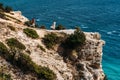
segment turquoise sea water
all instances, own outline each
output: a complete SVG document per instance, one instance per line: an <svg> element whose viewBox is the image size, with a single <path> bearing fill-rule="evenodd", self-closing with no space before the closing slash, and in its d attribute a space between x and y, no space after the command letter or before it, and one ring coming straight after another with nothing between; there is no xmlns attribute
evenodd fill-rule
<svg viewBox="0 0 120 80"><path fill-rule="evenodd" d="M102 62L104 71L107 75L109 79L110 80L120 80L120 0L0 0L0 2L4 3L5 5L9 5L13 7L15 11L16 10L19 10L23 12L23 16L24 15L30 19L33 18L35 18L40 25L46 25L48 29L54 20L55 22L56 20L57 24L62 24L68 28L74 28L74 26L81 26L82 30L90 32L98 32L102 35L102 39L106 41L106 45L104 46L103 55L103 60Z"/></svg>

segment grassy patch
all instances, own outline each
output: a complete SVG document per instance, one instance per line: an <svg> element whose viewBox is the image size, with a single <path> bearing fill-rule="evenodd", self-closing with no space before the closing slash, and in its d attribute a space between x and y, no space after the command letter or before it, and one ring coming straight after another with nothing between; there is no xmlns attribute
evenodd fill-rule
<svg viewBox="0 0 120 80"><path fill-rule="evenodd" d="M38 65L34 63L28 55L24 53L19 49L18 48L14 48L12 47L10 51L8 51L6 46L1 42L0 43L0 52L4 53L3 52L6 54L1 54L0 56L1 56L7 60L9 62L15 66L16 66L22 70L23 72L27 72L34 73L36 76L37 74L38 79L49 80L55 80L56 78L56 76L52 70L51 70L47 67L38 66ZM10 75L7 75L3 73L0 73L0 80L11 80Z"/></svg>
<svg viewBox="0 0 120 80"><path fill-rule="evenodd" d="M42 51L46 52L46 50L42 47L44 46L38 45L36 46L42 50Z"/></svg>
<svg viewBox="0 0 120 80"><path fill-rule="evenodd" d="M7 61L8 61L15 66L16 66L22 70L24 72L35 73L33 74L37 75L38 80L39 79L48 80L55 80L56 78L56 76L53 71L46 67L38 66L37 64L33 62L29 56L29 55L26 54L21 51L21 50L13 48L13 50L12 48L10 52L5 54L6 55L9 57L5 57Z"/></svg>
<svg viewBox="0 0 120 80"><path fill-rule="evenodd" d="M24 66L25 70L30 70L32 72L36 73L38 77L38 78L48 80L53 80L57 77L56 76L53 72L53 71L46 67L43 67L39 66L33 62L29 56L25 54L21 54L19 58L18 59L19 61L18 62L19 64Z"/></svg>
<svg viewBox="0 0 120 80"><path fill-rule="evenodd" d="M24 50L25 49L26 49L25 45L20 42L16 39L15 38L11 38L6 40L7 42L7 44L11 49L12 47L15 48L13 47Z"/></svg>
<svg viewBox="0 0 120 80"><path fill-rule="evenodd" d="M53 46L55 46L58 42L58 38L59 38L55 33L51 33L46 35L45 36L43 39L43 41L45 45L48 49L53 48Z"/></svg>
<svg viewBox="0 0 120 80"><path fill-rule="evenodd" d="M0 72L0 80L12 80L11 77L11 75Z"/></svg>
<svg viewBox="0 0 120 80"><path fill-rule="evenodd" d="M20 64L24 66L24 68L27 68L24 70L29 70L36 73L38 77L38 78L48 80L54 80L56 76L55 75L53 72L53 71L46 67L42 67L35 64L28 55L22 54L21 53L21 57L19 59ZM25 67L25 65L26 65L26 66Z"/></svg>
<svg viewBox="0 0 120 80"><path fill-rule="evenodd" d="M25 34L29 37L33 38L34 39L38 38L39 36L35 30L28 28L26 28L23 30Z"/></svg>
<svg viewBox="0 0 120 80"><path fill-rule="evenodd" d="M15 48L10 48L12 49L8 52L2 55L0 55L1 56L4 58L13 65L19 68L25 73L34 73L32 74L36 75L37 78L41 80L55 80L56 78L56 76L53 71L48 68L49 67L44 67L40 66L33 62L29 56L30 55L28 55L24 53L19 49ZM9 75L4 74L6 75L1 74L3 75L0 74L0 79L1 80L1 79L4 80L3 77L7 77L4 79L7 80L11 80ZM7 78L9 77L9 79L6 79Z"/></svg>
<svg viewBox="0 0 120 80"><path fill-rule="evenodd" d="M1 42L0 43L0 54L3 53L3 54L8 52L8 50L6 46Z"/></svg>

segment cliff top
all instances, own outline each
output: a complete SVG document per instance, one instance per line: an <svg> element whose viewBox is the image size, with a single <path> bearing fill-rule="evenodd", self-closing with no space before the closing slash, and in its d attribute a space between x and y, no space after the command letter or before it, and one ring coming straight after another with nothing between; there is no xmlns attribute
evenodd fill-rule
<svg viewBox="0 0 120 80"><path fill-rule="evenodd" d="M20 66L20 65L10 61L6 55L9 55L4 52L3 52L3 48L0 47L0 52L5 54L1 55L1 62L5 62L0 64L0 66L6 65L7 69L3 72L5 73L9 73L10 74L12 79L15 80L17 79L24 80L26 79L29 80L33 78L37 80L42 79L53 80L53 78L56 80L77 80L81 79L86 80L100 80L104 78L104 74L102 70L101 59L102 61L102 46L104 45L104 41L99 38L101 38L99 33L85 32L80 31L74 35L76 30L75 29L55 30L49 30L36 28L29 26L29 27L24 24L26 21L30 21L25 17L24 17L20 11L13 11L9 13L4 12L0 12L0 16L1 14L2 16L0 19L0 42L5 45L10 53L15 55L13 59L19 62L19 58L22 61L18 64L24 65L24 67L27 67L30 72L35 72L34 76L30 73L25 73L25 75L23 75L24 69L22 70ZM29 58L30 56L30 64L26 58L20 56L25 56L20 54L21 52L22 53L26 54ZM75 44L75 47L72 46L74 46L74 42L73 40L77 39L78 44ZM44 70L48 70L48 73L44 72L45 71L41 72L41 69L42 68ZM14 66L11 65L14 64L18 67L14 70ZM85 37L82 37L76 34L85 35ZM86 42L80 46L79 47L79 43L80 45L82 40L82 42ZM66 46L66 40L67 42L68 40L67 45L69 44L71 46ZM8 69L8 64L11 66L11 71L9 67ZM12 53L11 49L12 49L15 48L15 49ZM16 52L16 47L18 50L18 47L21 51L17 50ZM38 65L41 66L39 70ZM30 65L33 69L29 68ZM72 47L76 49L71 49L71 47ZM14 71L18 71L15 74ZM24 63L25 61L29 63ZM77 49L76 48L76 46L78 46ZM8 56L12 56L14 55L10 55ZM4 60L8 59L8 61ZM11 64L7 63L10 62ZM20 76L16 75L19 74ZM69 43L72 42L71 44ZM19 53L19 54L15 54L18 53Z"/></svg>

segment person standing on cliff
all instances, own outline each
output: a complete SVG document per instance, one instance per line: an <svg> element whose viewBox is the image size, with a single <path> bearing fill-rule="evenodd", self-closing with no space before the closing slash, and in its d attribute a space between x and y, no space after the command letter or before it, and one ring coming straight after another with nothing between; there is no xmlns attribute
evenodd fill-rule
<svg viewBox="0 0 120 80"><path fill-rule="evenodd" d="M35 27L35 20L36 19L32 18L31 23L32 25L31 26Z"/></svg>
<svg viewBox="0 0 120 80"><path fill-rule="evenodd" d="M55 30L56 26L56 23L55 20L50 28L53 30Z"/></svg>

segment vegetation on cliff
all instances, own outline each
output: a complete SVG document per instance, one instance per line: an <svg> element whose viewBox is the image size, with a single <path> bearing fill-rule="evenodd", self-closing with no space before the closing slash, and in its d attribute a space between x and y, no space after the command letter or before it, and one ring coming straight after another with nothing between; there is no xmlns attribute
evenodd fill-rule
<svg viewBox="0 0 120 80"><path fill-rule="evenodd" d="M44 46L38 45L36 46L42 50L42 51L46 52L45 48L42 47Z"/></svg>
<svg viewBox="0 0 120 80"><path fill-rule="evenodd" d="M11 75L3 73L4 72L0 71L0 80L12 80L11 77Z"/></svg>
<svg viewBox="0 0 120 80"><path fill-rule="evenodd" d="M0 43L0 54L2 54L3 52L3 54L8 52L8 50L6 46L1 42Z"/></svg>
<svg viewBox="0 0 120 80"><path fill-rule="evenodd" d="M7 60L8 61L15 66L19 67L23 72L27 72L34 73L38 78L39 79L51 80L55 80L56 78L56 76L53 71L46 67L39 66L33 62L29 56L25 53L23 53L20 49L14 48L12 48L8 51L7 47L1 42L0 43L0 56L1 56ZM0 77L3 76L4 77L5 76L6 78L9 76L5 75L2 75L0 73Z"/></svg>
<svg viewBox="0 0 120 80"><path fill-rule="evenodd" d="M100 43L100 41L97 43L91 41L91 39L88 43L86 39L86 36L83 31L81 31L77 26L74 32L75 33L69 32L73 34L65 34L63 29L65 29L64 26L60 25L59 25L55 28L55 32L53 29L52 31L46 30L41 31L41 36L39 36L44 38L40 39L38 34L36 33L40 31L36 29L30 28L31 27L35 27L31 21L27 21L26 23L25 21L25 26L22 24L16 24L18 25L26 27L29 26L28 27L23 29L23 27L19 28L14 25L15 26L9 25L7 24L7 29L4 29L3 30L2 36L1 38L5 37L3 38L5 39L1 39L0 46L0 56L15 67L19 68L22 72L26 74L26 73L30 74L36 78L42 80L54 80L59 79L57 80L64 78L62 79L67 79L69 80L74 79L78 80L79 79L86 79L86 80L92 76L96 80L99 76L100 75L95 73L97 71L98 72L99 74L99 70L98 71L97 70L98 69L100 69L100 64L96 64L92 63L96 59L97 62L100 63L100 60L97 61L97 59L100 59L101 57L101 53L96 52L98 47L102 47L100 46L97 47L98 43ZM16 23L16 20L19 21L13 15L11 18L12 12L10 16L9 13L1 13L0 11L0 17L5 17L5 20L10 20ZM0 72L0 79L5 80L9 78L9 80L11 76L9 74L3 73ZM22 33L20 34L22 35L26 35L29 37L23 37L17 34L16 35L17 31ZM20 37L22 42L23 41L27 45L25 45L18 40ZM42 26L38 28L45 29L45 26ZM9 37L14 36L16 36L16 38L8 38L9 35ZM89 36L93 37L94 35L95 34L91 34L87 36ZM66 64L70 65L71 69L69 70L68 66ZM6 32L9 31L9 33L5 35L3 35L4 33L8 33ZM92 46L91 48L91 44L95 44L96 46ZM23 40L26 40L29 39L30 39L28 42ZM105 76L104 80L108 79ZM90 51L91 49L95 49L95 52L94 50ZM78 49L79 47L79 51L75 51ZM96 56L94 58L94 52ZM85 61L85 64L84 62L82 63L81 61ZM89 74L87 77L86 74L89 73ZM61 30L60 32L56 30ZM42 67L44 66L49 66L47 67ZM76 73L75 75L71 73ZM100 78L103 79L104 76ZM86 43L88 44L86 47ZM58 53L55 51L59 51ZM89 72L89 68L91 69ZM9 19L12 18L13 20ZM16 32L12 32L15 31L16 29ZM8 28L10 29L8 30L7 30ZM43 41L43 43L40 42ZM90 52L89 53L89 54L86 53ZM64 61L62 60L63 58L64 60ZM91 61L91 62L88 61L92 60ZM65 60L66 62L66 63L64 62ZM49 53L51 54L46 54ZM89 59L91 60L86 60ZM75 68L74 70L72 69ZM93 70L96 69L95 71ZM3 40L3 44L2 42ZM59 52L59 56L58 54Z"/></svg>
<svg viewBox="0 0 120 80"><path fill-rule="evenodd" d="M55 46L59 41L59 37L54 33L50 33L46 35L45 35L43 39L43 41L45 45L48 49L53 48L53 46Z"/></svg>
<svg viewBox="0 0 120 80"><path fill-rule="evenodd" d="M63 46L68 49L74 49L78 47L78 46L82 46L85 42L86 38L84 33L82 33L84 32L78 29L77 28L75 32L74 30L74 34L68 35L68 36L64 42L63 41Z"/></svg>
<svg viewBox="0 0 120 80"><path fill-rule="evenodd" d="M35 30L28 28L26 28L23 30L25 34L29 37L33 38L34 39L38 38L39 36Z"/></svg>
<svg viewBox="0 0 120 80"><path fill-rule="evenodd" d="M15 48L22 49L22 50L26 49L25 45L20 42L16 39L15 38L11 38L6 40L9 47L11 48Z"/></svg>

